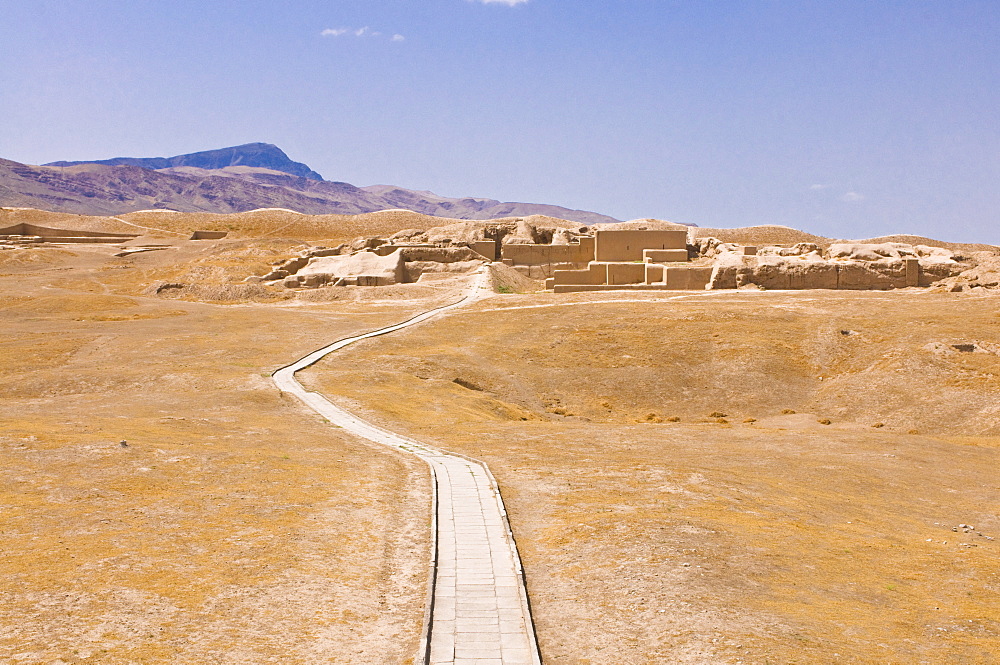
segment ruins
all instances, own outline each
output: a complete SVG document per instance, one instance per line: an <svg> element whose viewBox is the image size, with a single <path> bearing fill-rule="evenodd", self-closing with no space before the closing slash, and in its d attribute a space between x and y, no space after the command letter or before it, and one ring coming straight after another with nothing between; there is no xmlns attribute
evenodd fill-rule
<svg viewBox="0 0 1000 665"><path fill-rule="evenodd" d="M267 275L250 277L249 281L279 284L288 288L359 285L376 286L420 281L428 273L467 273L484 261L501 263L531 279L544 281L544 289L558 293L613 290L815 289L877 290L942 285L959 290L966 286L998 287L993 277L968 277L981 263L993 265L997 254L988 252L958 252L944 247L898 242L858 242L836 241L760 245L726 242L713 237L697 237L691 228L654 220L587 227L545 218L534 220L519 218L510 221L468 222L421 231L403 230L388 238L360 238L336 248L314 247L296 257L280 263Z"/></svg>
<svg viewBox="0 0 1000 665"><path fill-rule="evenodd" d="M139 234L115 233L109 233L93 231L57 229L28 223L20 223L0 229L0 244L17 245L51 243L118 243L127 242L136 238Z"/></svg>

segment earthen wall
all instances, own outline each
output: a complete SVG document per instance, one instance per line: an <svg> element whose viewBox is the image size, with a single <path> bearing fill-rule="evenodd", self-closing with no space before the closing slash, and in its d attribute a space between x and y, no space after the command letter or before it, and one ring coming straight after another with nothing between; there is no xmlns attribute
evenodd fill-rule
<svg viewBox="0 0 1000 665"><path fill-rule="evenodd" d="M687 244L687 232L683 230L598 230L595 234L595 253L594 260L608 262L643 261L643 250L649 249L670 250L686 250Z"/></svg>

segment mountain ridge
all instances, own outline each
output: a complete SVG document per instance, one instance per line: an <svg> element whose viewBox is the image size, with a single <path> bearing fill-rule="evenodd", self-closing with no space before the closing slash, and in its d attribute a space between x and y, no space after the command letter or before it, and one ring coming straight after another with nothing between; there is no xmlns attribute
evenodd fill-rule
<svg viewBox="0 0 1000 665"><path fill-rule="evenodd" d="M212 170L233 166L245 165L265 168L315 180L323 180L322 176L303 163L293 161L275 144L256 142L223 148L184 154L171 157L138 158L130 157L118 157L104 160L62 161L48 163L43 165L62 167L86 164L97 164L111 166L137 166L153 170L188 166Z"/></svg>
<svg viewBox="0 0 1000 665"><path fill-rule="evenodd" d="M50 211L92 215L112 215L151 209L174 210L180 212L235 213L264 208L283 208L307 214L359 214L401 208L433 216L473 220L541 214L586 224L619 222L616 218L590 211L570 209L557 205L502 201L479 197L452 198L390 185L360 187L344 182L326 180L306 165L292 160L273 144L255 143L164 158L120 158L92 161L58 161L38 166L0 158L0 206L37 208Z"/></svg>

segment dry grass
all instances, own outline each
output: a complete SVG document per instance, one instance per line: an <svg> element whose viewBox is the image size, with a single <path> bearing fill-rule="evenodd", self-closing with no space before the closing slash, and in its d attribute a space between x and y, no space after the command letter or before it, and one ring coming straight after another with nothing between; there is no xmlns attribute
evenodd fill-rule
<svg viewBox="0 0 1000 665"><path fill-rule="evenodd" d="M135 275L168 268L140 265L154 256L114 259L109 248L90 247L67 265L59 249L16 250L33 259L11 266L15 274L0 279L0 319L5 333L0 343L0 547L5 554L0 560L0 663L222 663L409 662L417 647L425 595L428 531L428 484L422 464L344 437L273 387L267 373L336 337L404 319L425 305L422 300L279 306L253 305L221 306L133 295L148 285ZM198 259L173 269L191 271Z"/></svg>
<svg viewBox="0 0 1000 665"><path fill-rule="evenodd" d="M902 290L895 293L509 294L389 337L367 341L307 374L312 386L396 429L488 461L500 481L525 562L543 651L549 663L909 663L996 662L1000 617L993 599L1000 584L998 499L1000 357L954 349L969 342L999 343L1000 299ZM38 248L0 252L0 474L0 578L0 661L16 663L405 662L415 649L425 591L428 528L426 470L412 460L350 440L274 390L267 373L341 335L394 322L454 296L455 280L381 288L325 289L294 295L239 283L300 248L277 233L273 239L173 242L170 249L114 259L110 247ZM317 223L305 232L356 234L414 224L374 219L372 226ZM259 213L240 219L248 235L279 229L286 218ZM163 282L189 284L169 297L148 295L149 286ZM50 213L17 220L60 226ZM208 216L170 223L208 229ZM173 218L152 212L133 223ZM973 533L951 531L959 523L977 525Z"/></svg>
<svg viewBox="0 0 1000 665"><path fill-rule="evenodd" d="M344 242L359 236L388 236L403 228L426 229L462 221L455 219L434 217L410 211L392 210L354 215L307 215L274 209L228 214L201 213L138 212L114 216L91 216L49 212L32 209L0 208L0 228L24 222L58 228L119 233L146 234L164 239L189 237L194 230L226 231L234 239L265 238L293 238L312 241Z"/></svg>
<svg viewBox="0 0 1000 665"><path fill-rule="evenodd" d="M782 663L995 662L1000 613L992 599L1000 582L1000 540L1000 522L992 510L1000 496L996 480L1000 358L986 354L935 355L921 348L928 340L995 339L1000 301L918 293L848 294L814 292L669 296L638 303L626 297L542 295L500 299L349 351L352 363L324 364L306 373L313 385L389 426L489 462L501 483L525 562L544 657L552 663ZM974 534L952 532L958 523L977 525ZM361 386L360 372L374 369L374 380Z"/></svg>
<svg viewBox="0 0 1000 665"><path fill-rule="evenodd" d="M714 237L725 242L732 242L751 245L789 245L801 242L807 242L825 245L831 243L830 239L788 227L777 225L760 225L760 226L723 229L700 227L691 228L691 235L696 238L707 237Z"/></svg>
<svg viewBox="0 0 1000 665"><path fill-rule="evenodd" d="M942 247L958 252L968 254L979 251L997 252L1000 248L993 245L974 243L957 243L937 240L925 237L906 234L898 234L858 240L839 240L815 235L789 227L778 225L761 225L759 226L721 229L697 227L691 228L691 235L696 238L707 237L714 237L723 241L751 245L790 245L802 242L813 243L825 247L836 242L884 243L891 242Z"/></svg>

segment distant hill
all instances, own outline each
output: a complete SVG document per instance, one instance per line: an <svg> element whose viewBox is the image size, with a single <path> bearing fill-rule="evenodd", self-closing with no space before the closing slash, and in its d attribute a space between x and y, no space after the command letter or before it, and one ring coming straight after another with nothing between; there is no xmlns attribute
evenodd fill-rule
<svg viewBox="0 0 1000 665"><path fill-rule="evenodd" d="M53 162L45 165L62 167L83 164L98 164L112 166L136 166L153 170L157 170L175 167L193 167L212 170L233 166L244 166L264 168L314 180L323 180L322 176L303 163L293 161L276 145L265 143L251 143L242 145L163 158L137 158L123 157L94 161L65 161Z"/></svg>
<svg viewBox="0 0 1000 665"><path fill-rule="evenodd" d="M120 158L87 162L57 162L36 166L0 159L0 206L33 208L86 215L112 215L151 209L162 209L189 212L234 213L264 208L283 208L307 214L357 214L399 208L439 217L474 220L516 216L545 215L586 224L618 222L610 216L552 205L501 201L484 198L453 198L387 185L359 187L344 182L328 181L302 163L292 161L282 150L270 144L252 143L246 145L163 158Z"/></svg>

